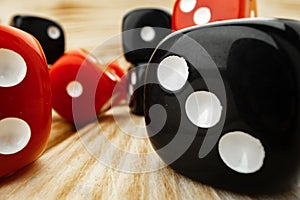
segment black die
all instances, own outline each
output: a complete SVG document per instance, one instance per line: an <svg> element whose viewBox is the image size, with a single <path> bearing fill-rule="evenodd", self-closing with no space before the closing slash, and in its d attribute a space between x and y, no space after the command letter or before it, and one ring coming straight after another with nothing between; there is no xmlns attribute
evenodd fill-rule
<svg viewBox="0 0 300 200"><path fill-rule="evenodd" d="M163 10L157 9L137 9L130 12L123 18L122 29L122 41L125 58L130 62L134 64L145 63L149 61L151 55L159 42L166 36L171 33L171 15L167 12Z"/></svg>
<svg viewBox="0 0 300 200"><path fill-rule="evenodd" d="M296 186L299 177L300 161L299 157L300 147L300 50L300 22L285 20L271 20L255 19L217 23L188 29L175 33L163 41L154 53L146 73L145 84L145 118L150 139L154 148L163 160L175 170L195 180L217 187L243 193L258 194L276 193L288 190ZM153 123L158 118L165 123L161 124Z"/></svg>
<svg viewBox="0 0 300 200"><path fill-rule="evenodd" d="M48 64L52 64L59 58L63 55L65 48L65 41L64 32L61 26L57 23L48 19L43 18L34 16L18 15L12 18L11 25L31 34L39 41L44 51Z"/></svg>

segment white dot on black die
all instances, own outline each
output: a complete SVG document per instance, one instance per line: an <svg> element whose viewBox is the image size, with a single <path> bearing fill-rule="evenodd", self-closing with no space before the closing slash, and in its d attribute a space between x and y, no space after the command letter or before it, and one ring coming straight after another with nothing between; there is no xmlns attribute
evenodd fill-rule
<svg viewBox="0 0 300 200"><path fill-rule="evenodd" d="M159 65L157 70L157 74L158 80L161 85L161 86L170 91L174 92L182 88L186 83L188 79L189 72L188 69L189 69L186 61L184 58L176 56L169 56L164 59Z"/></svg>
<svg viewBox="0 0 300 200"><path fill-rule="evenodd" d="M203 91L198 91L193 93L187 98L185 106L185 110L188 117L191 122L197 126L201 128L210 128L214 126L220 121L222 113L222 106L219 99L218 98L215 94L209 92Z"/></svg>
<svg viewBox="0 0 300 200"><path fill-rule="evenodd" d="M194 16L194 23L198 25L202 25L208 23L211 19L211 12L209 8L205 7L203 7L199 8L199 9L195 11Z"/></svg>
<svg viewBox="0 0 300 200"><path fill-rule="evenodd" d="M11 50L7 49L0 49L0 87L12 87L17 85L21 83L24 79L27 73L27 66L25 61L21 55Z"/></svg>
<svg viewBox="0 0 300 200"><path fill-rule="evenodd" d="M25 148L28 144L30 140L31 136L31 130L29 125L24 120L17 118L5 118L0 121L0 154L7 155L15 154Z"/></svg>
<svg viewBox="0 0 300 200"><path fill-rule="evenodd" d="M83 87L81 83L77 81L72 81L67 85L66 90L68 95L73 98L76 98L81 96L83 92Z"/></svg>
<svg viewBox="0 0 300 200"><path fill-rule="evenodd" d="M54 40L58 39L61 35L61 31L55 26L49 26L47 30L47 33L49 37L50 38Z"/></svg>
<svg viewBox="0 0 300 200"><path fill-rule="evenodd" d="M181 0L179 6L181 11L186 13L190 12L195 8L197 1L198 0Z"/></svg>
<svg viewBox="0 0 300 200"><path fill-rule="evenodd" d="M155 29L154 28L149 26L146 26L142 28L140 33L140 37L146 42L150 42L150 41L154 40L154 39L156 35Z"/></svg>
<svg viewBox="0 0 300 200"><path fill-rule="evenodd" d="M227 166L233 170L237 172L247 174L254 173L260 170L264 164L265 152L264 148L260 140L244 132L240 131L231 132L226 134L220 139L218 147L220 157Z"/></svg>

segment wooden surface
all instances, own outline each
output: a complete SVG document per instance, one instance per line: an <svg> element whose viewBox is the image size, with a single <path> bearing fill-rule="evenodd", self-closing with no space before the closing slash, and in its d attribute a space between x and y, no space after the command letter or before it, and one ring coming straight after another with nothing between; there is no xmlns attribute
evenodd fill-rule
<svg viewBox="0 0 300 200"><path fill-rule="evenodd" d="M5 199L123 199L235 199L300 199L300 188L286 194L270 197L251 197L234 194L212 188L193 181L178 174L166 167L154 172L144 173L127 173L119 170L132 165L132 160L120 156L119 152L112 150L109 146L113 145L124 151L135 153L145 154L153 151L148 140L131 137L123 132L138 133L144 137L146 133L143 118L132 116L133 125L126 106L122 106L106 113L99 118L99 122L92 123L84 127L77 132L74 127L66 122L54 113L51 135L47 149L40 159L22 170L0 182L0 200ZM28 0L0 0L0 21L6 25L14 14L35 14L55 19L63 25L67 35L67 49L70 50L82 47L91 50L100 45L113 36L120 33L122 16L131 9L139 7L161 7L171 10L174 0L77 0L73 1L61 0L42 0L38 1ZM258 0L259 16L270 17L279 17L300 19L300 0ZM156 166L163 165L159 158L147 162L142 155L138 165L133 165L133 170L149 169L149 165ZM119 47L103 48L104 54L116 54L120 51ZM109 156L114 162L109 166L96 156ZM93 148L95 152L87 151L87 144L94 144L97 142ZM112 113L118 117L120 123L116 125Z"/></svg>

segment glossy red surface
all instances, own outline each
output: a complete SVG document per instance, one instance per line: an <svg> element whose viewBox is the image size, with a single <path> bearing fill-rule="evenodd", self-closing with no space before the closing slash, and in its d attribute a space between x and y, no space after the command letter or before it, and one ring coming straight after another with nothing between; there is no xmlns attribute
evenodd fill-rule
<svg viewBox="0 0 300 200"><path fill-rule="evenodd" d="M108 65L108 70L114 73L121 78L125 75L125 73L124 68L123 70L117 62L112 62L112 63Z"/></svg>
<svg viewBox="0 0 300 200"><path fill-rule="evenodd" d="M172 30L179 30L188 27L198 25L194 21L194 14L198 9L202 7L206 7L210 9L211 13L211 17L209 22L213 22L223 20L227 20L232 19L249 17L252 9L256 12L256 0L229 0L225 1L207 0L198 0L194 8L189 12L183 12L180 7L181 0L177 0L174 6L172 18Z"/></svg>
<svg viewBox="0 0 300 200"><path fill-rule="evenodd" d="M29 142L24 149L14 154L8 155L4 155L0 154L0 177L10 174L29 164L38 158L42 153L46 146L50 131L51 123L51 91L48 70L46 60L43 52L38 42L30 35L24 32L11 27L0 25L0 49L7 49L15 52L22 56L27 66L27 73L22 82L15 86L11 87L0 87L1 110L0 115L0 120L7 118L19 118L27 122L31 130L31 137Z"/></svg>
<svg viewBox="0 0 300 200"><path fill-rule="evenodd" d="M74 50L62 56L52 67L50 71L50 75L53 98L52 97L53 104L53 108L66 120L80 126L85 124L96 117L96 114L104 108L111 99L114 88L120 79L118 75L122 75L125 73L113 63L113 69L108 68L103 70L98 63L90 59L87 59L88 53L83 50ZM83 89L82 94L78 97L72 97L68 94L67 89L68 84L73 81L76 81L80 83Z"/></svg>

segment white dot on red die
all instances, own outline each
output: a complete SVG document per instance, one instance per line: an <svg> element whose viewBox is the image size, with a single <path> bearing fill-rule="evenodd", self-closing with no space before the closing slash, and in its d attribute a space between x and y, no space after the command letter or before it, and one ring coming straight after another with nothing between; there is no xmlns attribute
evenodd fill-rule
<svg viewBox="0 0 300 200"><path fill-rule="evenodd" d="M27 73L27 66L25 61L20 54L8 49L0 49L0 87L12 87L17 85L23 81Z"/></svg>
<svg viewBox="0 0 300 200"><path fill-rule="evenodd" d="M176 56L171 56L167 57L159 64L157 72L157 75L159 83L166 89L174 92L180 89L186 84L188 77L189 74L188 67L186 60L184 58Z"/></svg>
<svg viewBox="0 0 300 200"><path fill-rule="evenodd" d="M48 37L54 40L58 39L61 35L61 31L55 26L49 26L47 30Z"/></svg>
<svg viewBox="0 0 300 200"><path fill-rule="evenodd" d="M264 162L265 154L264 148L260 140L254 137L249 134L239 131L234 131L236 132L231 132L226 134L220 139L218 147L220 157L227 166L233 170L240 173L247 174L254 173L258 171L262 168Z"/></svg>
<svg viewBox="0 0 300 200"><path fill-rule="evenodd" d="M202 25L208 23L211 19L211 12L209 8L205 7L203 7L199 8L199 9L195 11L193 19L194 19L194 23L198 25Z"/></svg>
<svg viewBox="0 0 300 200"><path fill-rule="evenodd" d="M70 97L75 98L80 97L82 95L83 91L83 87L81 83L77 81L73 81L69 83L66 88L67 93Z"/></svg>
<svg viewBox="0 0 300 200"><path fill-rule="evenodd" d="M190 12L195 8L197 1L198 0L181 0L180 3L180 5L179 6L181 11L186 13Z"/></svg>
<svg viewBox="0 0 300 200"><path fill-rule="evenodd" d="M215 94L209 92L203 91L199 91L193 93L187 98L185 106L185 110L188 117L191 122L197 126L201 128L210 128L216 125L220 120L222 113L222 106L218 98Z"/></svg>
<svg viewBox="0 0 300 200"><path fill-rule="evenodd" d="M16 118L5 118L0 121L0 154L7 155L15 154L16 153L20 151L26 147L31 137L31 131L30 127L24 120Z"/></svg>
<svg viewBox="0 0 300 200"><path fill-rule="evenodd" d="M156 34L155 30L154 28L149 26L146 26L142 28L140 33L140 37L146 42L150 42L151 41L155 38Z"/></svg>

